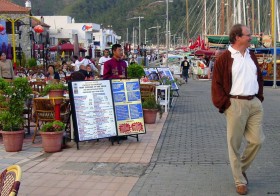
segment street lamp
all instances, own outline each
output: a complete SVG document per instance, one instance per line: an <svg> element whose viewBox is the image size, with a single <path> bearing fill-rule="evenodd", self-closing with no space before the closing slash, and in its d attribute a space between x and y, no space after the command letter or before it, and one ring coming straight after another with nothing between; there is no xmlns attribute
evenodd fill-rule
<svg viewBox="0 0 280 196"><path fill-rule="evenodd" d="M159 25L155 26L149 28L147 29L152 29L156 28L157 30L157 53L159 49L159 28L161 28L161 26L157 26Z"/></svg>
<svg viewBox="0 0 280 196"><path fill-rule="evenodd" d="M138 19L139 21L139 47L141 44L141 27L140 22L141 24L141 19L145 18L141 16L137 16L139 17L133 17L126 20L134 19Z"/></svg>
<svg viewBox="0 0 280 196"><path fill-rule="evenodd" d="M170 1L170 3L174 1L172 0L165 0L166 4L166 67L168 67L168 58L169 42L169 19L168 12L169 14L169 10L168 6ZM165 1L160 1L162 0L154 2L155 3L162 3Z"/></svg>
<svg viewBox="0 0 280 196"><path fill-rule="evenodd" d="M28 17L30 16L25 16L17 18L12 18L2 15L0 15L0 19L4 19L10 22L11 22L12 32L12 39L13 55L13 64L16 65L16 50L15 35L16 34L15 31L15 23L20 20L24 18Z"/></svg>

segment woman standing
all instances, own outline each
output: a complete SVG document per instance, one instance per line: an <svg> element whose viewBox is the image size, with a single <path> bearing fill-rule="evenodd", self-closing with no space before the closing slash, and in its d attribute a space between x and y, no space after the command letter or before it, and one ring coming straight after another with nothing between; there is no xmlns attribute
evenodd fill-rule
<svg viewBox="0 0 280 196"><path fill-rule="evenodd" d="M10 59L6 59L6 55L5 53L1 53L0 62L0 78L8 79L12 79L14 78L14 74L13 67L12 63Z"/></svg>

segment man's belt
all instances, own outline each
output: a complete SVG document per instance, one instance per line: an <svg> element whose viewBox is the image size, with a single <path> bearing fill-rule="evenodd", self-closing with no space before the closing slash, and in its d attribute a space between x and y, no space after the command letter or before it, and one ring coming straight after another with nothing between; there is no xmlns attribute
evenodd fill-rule
<svg viewBox="0 0 280 196"><path fill-rule="evenodd" d="M251 100L256 96L254 95L244 96L236 95L230 95L230 98L241 99L247 100Z"/></svg>

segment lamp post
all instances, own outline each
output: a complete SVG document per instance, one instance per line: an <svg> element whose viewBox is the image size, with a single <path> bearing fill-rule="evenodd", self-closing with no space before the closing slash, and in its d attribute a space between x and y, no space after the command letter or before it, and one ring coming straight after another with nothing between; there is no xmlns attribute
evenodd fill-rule
<svg viewBox="0 0 280 196"><path fill-rule="evenodd" d="M0 15L0 19L3 19L8 21L11 22L12 32L12 39L13 55L13 63L15 67L16 65L16 39L15 34L16 36L15 27L15 23L21 20L22 19L26 18L30 18L33 16L27 15L20 17L16 18L12 18L4 15Z"/></svg>
<svg viewBox="0 0 280 196"><path fill-rule="evenodd" d="M139 47L141 44L141 19L145 18L141 16L137 16L139 17L133 17L126 20L134 19L138 19L139 21Z"/></svg>
<svg viewBox="0 0 280 196"><path fill-rule="evenodd" d="M172 0L165 0L166 4L166 67L168 67L168 58L169 42L169 36L170 38L169 33L170 33L169 30L169 15L168 17L169 11L169 1L170 3L174 1ZM155 3L162 3L165 1L160 1L162 0L154 2Z"/></svg>
<svg viewBox="0 0 280 196"><path fill-rule="evenodd" d="M156 28L157 30L157 53L159 49L159 28L161 28L161 26L157 26L159 25L155 26L149 28L147 29L152 29Z"/></svg>

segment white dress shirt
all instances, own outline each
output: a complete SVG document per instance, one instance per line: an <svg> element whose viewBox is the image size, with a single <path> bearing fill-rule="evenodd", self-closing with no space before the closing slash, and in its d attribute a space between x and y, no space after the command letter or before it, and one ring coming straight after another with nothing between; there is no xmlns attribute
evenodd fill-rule
<svg viewBox="0 0 280 196"><path fill-rule="evenodd" d="M251 57L248 49L245 50L244 57L241 53L230 46L229 46L228 50L231 52L231 56L234 60L233 59L232 72L232 85L230 93L232 95L244 95L242 96L254 95L258 93L259 87L257 79L257 69L255 64Z"/></svg>

